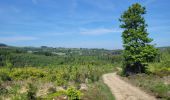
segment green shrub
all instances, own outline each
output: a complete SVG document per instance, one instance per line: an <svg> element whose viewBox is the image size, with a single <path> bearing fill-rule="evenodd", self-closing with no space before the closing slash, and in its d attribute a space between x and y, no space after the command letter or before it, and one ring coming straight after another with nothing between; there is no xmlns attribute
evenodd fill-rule
<svg viewBox="0 0 170 100"><path fill-rule="evenodd" d="M12 100L30 100L27 98L27 94L25 93L21 93L23 94L18 94L13 97L12 96Z"/></svg>
<svg viewBox="0 0 170 100"><path fill-rule="evenodd" d="M82 95L80 91L75 89L74 87L71 87L67 89L67 95L69 99L70 100L80 100L81 95Z"/></svg>
<svg viewBox="0 0 170 100"><path fill-rule="evenodd" d="M8 73L2 72L0 72L0 81L11 81L12 80Z"/></svg>
<svg viewBox="0 0 170 100"><path fill-rule="evenodd" d="M27 100L34 99L38 99L35 95L36 92L38 87L37 87L40 81L43 85L43 82L48 83L48 82L51 83L56 86L63 86L67 87L72 86L76 87L80 85L80 83L86 83L84 82L92 83L98 81L101 75L107 72L109 72L113 69L113 65L96 66L92 65L61 65L63 66L45 67L32 67L16 68L12 68L10 71L9 68L3 67L5 68L0 68L0 77L2 77L1 81L2 83L5 81L9 80L9 77L12 81L10 85L9 83L10 88L13 84L17 85L17 84L21 86L27 84L27 82L31 82L32 84L28 86L26 94L25 93L20 93L20 88L19 88L12 86L9 93L11 93L6 95L10 97L9 98L21 100L20 99L26 100L28 99L24 99L25 97L29 99ZM60 96L63 97L67 96L71 99L75 98L80 99L81 95L80 91L74 88L69 88L69 89L63 92L55 91L52 89L48 90L50 91L47 97L48 98L53 99L51 98L56 97ZM34 80L38 81L34 84L32 82L36 81Z"/></svg>
<svg viewBox="0 0 170 100"><path fill-rule="evenodd" d="M12 86L11 87L9 91L9 94L16 95L18 94L18 90L20 89L20 85L16 84L15 84Z"/></svg>
<svg viewBox="0 0 170 100"><path fill-rule="evenodd" d="M151 87L151 91L153 91L155 93L156 97L161 98L163 98L170 99L170 92L169 94L170 90L170 85L166 85L162 83L158 83L156 84Z"/></svg>
<svg viewBox="0 0 170 100"><path fill-rule="evenodd" d="M9 91L5 88L0 86L0 96L3 95L7 94L8 92Z"/></svg>
<svg viewBox="0 0 170 100"><path fill-rule="evenodd" d="M84 94L82 98L85 100L115 100L115 99L109 88L108 86L107 88L107 84L106 86L100 79L99 81L92 84L89 84L89 86L88 90L83 92Z"/></svg>
<svg viewBox="0 0 170 100"><path fill-rule="evenodd" d="M156 75L150 74L151 75L143 74L139 74L137 75L129 76L128 78L132 84L134 84L148 91L149 92L153 93L157 98L166 99L164 100L168 99L166 100L170 99L170 85L168 84L164 84L164 82L161 77L160 77Z"/></svg>
<svg viewBox="0 0 170 100"><path fill-rule="evenodd" d="M161 77L170 75L170 65L169 67L170 62L168 61L163 61L165 62L157 63L153 63L149 64L148 69L147 68L148 73L151 73L156 75L161 76Z"/></svg>
<svg viewBox="0 0 170 100"><path fill-rule="evenodd" d="M48 94L48 95L43 98L46 98L48 100L49 99L50 100L56 97L62 96L62 95L66 96L67 95L66 91L56 91L58 92Z"/></svg>
<svg viewBox="0 0 170 100"><path fill-rule="evenodd" d="M55 93L56 92L56 88L54 87L50 87L48 90L49 93Z"/></svg>
<svg viewBox="0 0 170 100"><path fill-rule="evenodd" d="M12 69L12 72L10 74L12 78L13 76L13 79L18 80L22 80L30 78L42 78L46 76L45 72L42 70L37 68L33 68L29 67L30 68L16 68Z"/></svg>
<svg viewBox="0 0 170 100"><path fill-rule="evenodd" d="M27 96L28 100L36 100L36 95L37 87L30 83L29 82L28 87Z"/></svg>

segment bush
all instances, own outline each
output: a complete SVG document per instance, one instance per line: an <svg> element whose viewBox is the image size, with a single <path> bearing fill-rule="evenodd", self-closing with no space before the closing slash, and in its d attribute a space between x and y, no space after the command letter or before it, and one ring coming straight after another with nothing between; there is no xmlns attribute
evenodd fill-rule
<svg viewBox="0 0 170 100"><path fill-rule="evenodd" d="M69 99L70 100L80 100L81 95L82 95L80 91L75 89L74 87L71 87L67 89L67 95Z"/></svg>
<svg viewBox="0 0 170 100"><path fill-rule="evenodd" d="M170 84L164 84L164 82L161 77L151 74L150 75L144 74L140 74L136 75L130 76L128 78L132 84L134 84L148 91L149 92L153 93L157 98L161 98L166 100L167 98L167 100L170 99L170 91L169 93L170 89Z"/></svg>
<svg viewBox="0 0 170 100"><path fill-rule="evenodd" d="M86 100L115 100L115 99L108 86L103 83L103 81L99 80L99 81L89 85L89 87L87 91L84 91L83 99Z"/></svg>
<svg viewBox="0 0 170 100"><path fill-rule="evenodd" d="M64 97L67 96L69 100L80 100L82 95L82 93L78 90L73 87L70 87L66 90L61 90L56 92L52 91L55 93L49 93L45 98L51 99L56 98Z"/></svg>
<svg viewBox="0 0 170 100"><path fill-rule="evenodd" d="M13 79L18 80L22 80L30 78L41 78L45 77L45 72L44 72L40 69L36 68L32 68L31 67L27 68L16 68L12 69L12 72L10 74L12 78L13 76Z"/></svg>
<svg viewBox="0 0 170 100"><path fill-rule="evenodd" d="M66 96L66 94L67 96L66 91L56 91L58 92L48 94L48 95L43 98L46 98L48 100L48 99L52 100L54 98L61 96Z"/></svg>
<svg viewBox="0 0 170 100"><path fill-rule="evenodd" d="M36 95L37 87L30 83L28 85L27 98L30 100L36 100Z"/></svg>
<svg viewBox="0 0 170 100"><path fill-rule="evenodd" d="M151 91L153 91L155 93L156 97L161 98L163 98L170 99L170 92L169 94L170 89L170 85L166 85L162 83L158 83L156 84L151 87Z"/></svg>
<svg viewBox="0 0 170 100"><path fill-rule="evenodd" d="M0 96L3 95L7 94L8 92L9 91L5 88L0 86Z"/></svg>
<svg viewBox="0 0 170 100"><path fill-rule="evenodd" d="M8 73L2 72L0 72L0 81L11 81L11 78Z"/></svg>
<svg viewBox="0 0 170 100"><path fill-rule="evenodd" d="M52 83L52 85L59 86L64 87L62 86L68 87L73 86L75 87L81 84L82 83L87 83L94 82L98 81L100 76L105 73L113 70L113 65L96 66L92 65L67 65L61 65L63 66L45 67L34 67L16 68L12 68L10 71L9 68L0 68L0 77L2 77L2 83L5 81L12 79L12 84L8 84L9 87L14 84L17 84L21 86L23 85L27 85L27 82L31 82L32 84L29 84L28 87L24 93L26 94L21 93L22 89L14 89L14 87L12 87L13 91L6 95L10 98L15 99L19 99L17 100L24 98L23 100L27 100L25 97L29 99L37 99L37 97L35 95L36 91L36 86L38 86L39 82L41 82L40 84L48 83ZM75 98L79 99L81 95L80 91L74 88L68 88L70 89L64 88L67 89L67 90L63 92L55 91L55 89L49 89L49 93L47 97L48 98L59 97L57 96L65 97L68 95L69 98L71 99ZM36 79L36 83L34 85L32 82L35 82ZM37 87L38 89L42 89L38 87Z"/></svg>
<svg viewBox="0 0 170 100"><path fill-rule="evenodd" d="M147 70L149 74L150 73L157 75L161 77L170 75L170 62L168 61L163 61L165 62L157 63L150 63Z"/></svg>

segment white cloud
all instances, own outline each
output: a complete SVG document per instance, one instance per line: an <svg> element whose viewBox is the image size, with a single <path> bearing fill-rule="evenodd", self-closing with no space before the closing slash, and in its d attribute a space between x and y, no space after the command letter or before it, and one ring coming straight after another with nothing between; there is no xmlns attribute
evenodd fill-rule
<svg viewBox="0 0 170 100"><path fill-rule="evenodd" d="M27 36L9 36L11 37L7 36L9 37L0 37L0 42L15 42L26 41L37 40L39 38Z"/></svg>
<svg viewBox="0 0 170 100"><path fill-rule="evenodd" d="M118 33L123 32L121 30L117 29L108 29L104 28L101 28L97 29L88 29L90 30L86 29L83 29L80 33L80 34L89 35L99 35L111 33Z"/></svg>

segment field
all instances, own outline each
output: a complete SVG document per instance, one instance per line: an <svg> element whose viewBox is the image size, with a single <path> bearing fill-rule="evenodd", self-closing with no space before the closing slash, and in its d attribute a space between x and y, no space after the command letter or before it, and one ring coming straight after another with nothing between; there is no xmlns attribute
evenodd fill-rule
<svg viewBox="0 0 170 100"><path fill-rule="evenodd" d="M68 99L66 98L73 99L83 99L87 100L91 99L96 100L102 99L100 100L108 99L112 100L114 98L109 89L102 81L101 77L104 73L113 72L118 64L121 60L120 51L115 51L100 49L80 49L58 48L51 48L47 47L37 48L25 48L9 47L0 49L1 54L0 65L1 65L0 72L0 95L1 99L23 100L38 99Z"/></svg>

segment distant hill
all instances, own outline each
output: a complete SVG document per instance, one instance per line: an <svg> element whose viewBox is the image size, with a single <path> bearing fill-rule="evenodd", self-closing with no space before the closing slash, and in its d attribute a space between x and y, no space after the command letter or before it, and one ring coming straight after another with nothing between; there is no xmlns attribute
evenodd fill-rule
<svg viewBox="0 0 170 100"><path fill-rule="evenodd" d="M162 47L158 47L159 49L163 49L170 48L170 46L166 46Z"/></svg>
<svg viewBox="0 0 170 100"><path fill-rule="evenodd" d="M0 43L0 47L6 47L9 46L3 43Z"/></svg>

